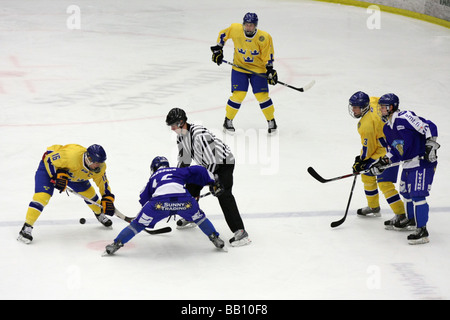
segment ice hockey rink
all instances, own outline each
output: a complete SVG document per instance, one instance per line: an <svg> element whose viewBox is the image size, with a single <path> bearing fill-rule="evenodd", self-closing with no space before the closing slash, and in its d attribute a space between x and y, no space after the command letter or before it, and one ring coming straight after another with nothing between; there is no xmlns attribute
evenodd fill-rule
<svg viewBox="0 0 450 320"><path fill-rule="evenodd" d="M371 13L365 8L312 1L211 1L207 0L103 1L3 1L0 13L0 200L0 299L123 299L192 300L411 299L450 299L450 204L448 197L450 170L449 131L450 29L422 21L382 12L377 29L370 26ZM33 228L33 243L26 245L16 240L34 191L34 175L44 150L54 144L101 144L107 152L107 175L116 198L115 206L129 217L139 213L138 195L149 178L151 159L162 154L176 165L176 136L164 123L167 112L175 106L185 109L189 122L205 125L230 145L237 159L234 180L234 193L252 244L219 252L199 229L177 230L175 220L160 222L156 227L172 226L172 232L161 235L139 234L113 256L101 257L105 248L127 224L114 216L112 230L101 226L81 198L56 192ZM393 216L381 194L382 218L357 218L356 210L366 205L362 183L358 177L346 222L335 229L329 225L344 215L353 178L322 184L306 173L310 165L326 178L347 174L361 148L356 119L347 114L348 98L359 89L375 97L392 91L400 97L400 109L410 110L437 123L439 131L439 163L430 196L429 244L410 246L406 239L408 233L384 230L383 222ZM304 94L280 85L271 88L279 134L267 137L267 123L253 95L249 92L234 122L237 132L233 137L222 132L226 103L230 95L230 65L212 63L210 47L215 44L219 31L241 20L246 12L257 12L260 28L272 34L275 50L275 65L280 81L299 87L315 79L317 84ZM232 237L215 197L204 197L199 203L224 240ZM233 44L230 40L224 50L226 60L232 61ZM87 224L79 224L79 218L87 218Z"/></svg>

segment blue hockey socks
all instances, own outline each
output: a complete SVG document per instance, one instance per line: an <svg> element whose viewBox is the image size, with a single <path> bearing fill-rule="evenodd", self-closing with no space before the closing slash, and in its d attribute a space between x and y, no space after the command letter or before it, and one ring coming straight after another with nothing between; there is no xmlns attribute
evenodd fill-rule
<svg viewBox="0 0 450 320"><path fill-rule="evenodd" d="M218 233L209 219L205 217L199 221L194 221L202 231L203 233L209 237L212 234L219 235Z"/></svg>
<svg viewBox="0 0 450 320"><path fill-rule="evenodd" d="M133 220L130 224L130 225L123 229L119 234L114 241L114 242L118 242L119 241L123 244L124 244L131 240L133 237L144 229L146 227Z"/></svg>
<svg viewBox="0 0 450 320"><path fill-rule="evenodd" d="M427 202L425 197L422 197L418 198L412 198L415 209L415 214L416 218L417 228L420 228L426 226L429 216L429 206Z"/></svg>

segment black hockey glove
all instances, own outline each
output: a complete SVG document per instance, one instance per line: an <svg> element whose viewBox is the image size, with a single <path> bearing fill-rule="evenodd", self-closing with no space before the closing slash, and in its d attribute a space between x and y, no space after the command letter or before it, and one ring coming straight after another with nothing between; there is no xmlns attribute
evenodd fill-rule
<svg viewBox="0 0 450 320"><path fill-rule="evenodd" d="M103 213L104 213L111 216L114 215L115 211L114 200L115 200L115 196L112 194L107 194L109 195L104 195L101 200L101 204L103 209Z"/></svg>
<svg viewBox="0 0 450 320"><path fill-rule="evenodd" d="M437 151L440 147L440 144L436 142L437 137L431 137L426 140L425 147L425 159L429 162L433 162L437 161Z"/></svg>
<svg viewBox="0 0 450 320"><path fill-rule="evenodd" d="M385 167L391 163L389 158L385 157L381 157L375 161L371 166L370 169L370 173L376 176L380 175L386 168Z"/></svg>
<svg viewBox="0 0 450 320"><path fill-rule="evenodd" d="M218 45L210 47L212 52L213 52L212 59L212 61L219 65L222 63L223 57L223 47L219 45Z"/></svg>
<svg viewBox="0 0 450 320"><path fill-rule="evenodd" d="M278 78L277 73L275 69L273 69L273 66L269 65L267 65L266 68L267 71L266 72L267 80L270 85L276 85L278 81Z"/></svg>
<svg viewBox="0 0 450 320"><path fill-rule="evenodd" d="M66 190L66 188L68 184L69 174L68 176L68 171L62 169L58 169L56 172L56 177L54 181L55 188L61 192L59 193L61 193Z"/></svg>
<svg viewBox="0 0 450 320"><path fill-rule="evenodd" d="M361 160L360 156L359 155L355 157L355 161L352 167L353 169L353 173L355 173L367 170L368 168L368 164L369 160Z"/></svg>
<svg viewBox="0 0 450 320"><path fill-rule="evenodd" d="M224 192L225 191L223 186L217 178L214 184L210 186L210 191L212 195L216 197L220 197Z"/></svg>

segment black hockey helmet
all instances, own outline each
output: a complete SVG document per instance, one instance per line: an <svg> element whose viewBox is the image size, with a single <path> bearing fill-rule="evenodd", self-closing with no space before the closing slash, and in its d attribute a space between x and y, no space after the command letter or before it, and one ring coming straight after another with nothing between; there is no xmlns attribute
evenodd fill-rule
<svg viewBox="0 0 450 320"><path fill-rule="evenodd" d="M187 121L187 117L185 112L183 109L177 108L176 107L171 109L167 115L166 119L166 123L169 127L170 126L177 124L178 127L182 127L186 122Z"/></svg>

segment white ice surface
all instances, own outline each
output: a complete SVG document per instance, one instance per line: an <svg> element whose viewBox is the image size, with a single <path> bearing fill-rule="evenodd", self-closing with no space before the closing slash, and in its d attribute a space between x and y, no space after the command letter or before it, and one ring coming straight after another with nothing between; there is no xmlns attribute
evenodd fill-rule
<svg viewBox="0 0 450 320"><path fill-rule="evenodd" d="M0 12L0 217L0 299L450 299L450 225L448 191L450 144L449 130L450 30L406 17L381 13L381 29L369 30L366 24L369 14L362 8L309 1L177 1L173 0L137 1L74 1L81 11L81 30L67 29L69 1L2 1ZM102 252L126 224L115 218L112 231L102 228L80 198L56 193L35 225L33 244L25 245L16 240L34 190L34 174L42 154L49 145L75 143L87 146L99 142L107 151L108 176L119 210L131 216L139 212L138 194L148 179L150 162L156 155L166 155L175 165L176 153L175 135L164 125L165 114L174 106L185 108L192 123L201 123L223 136L221 128L230 91L230 66L213 64L209 47L215 43L218 32L250 11L259 14L259 27L273 35L279 80L300 87L315 78L317 84L305 94L280 86L270 87L280 134L266 138L266 122L253 95L249 93L234 122L239 132L233 137L224 137L237 156L234 193L253 244L219 253L198 229L174 231L164 235L139 234L113 257L101 257ZM329 223L343 217L352 181L348 179L327 184L316 182L305 170L311 165L327 178L348 173L360 146L355 120L347 114L348 97L360 89L376 97L391 91L399 95L402 109L409 109L435 122L439 129L439 164L430 198L429 245L409 246L404 233L383 230L383 221L393 216L381 196L383 218L362 219L355 216L356 209L366 205L361 182L357 182L346 223L333 230ZM225 240L232 237L215 198L203 198L200 204ZM232 60L232 41L225 48L225 59ZM89 220L84 226L77 222L82 216Z"/></svg>

